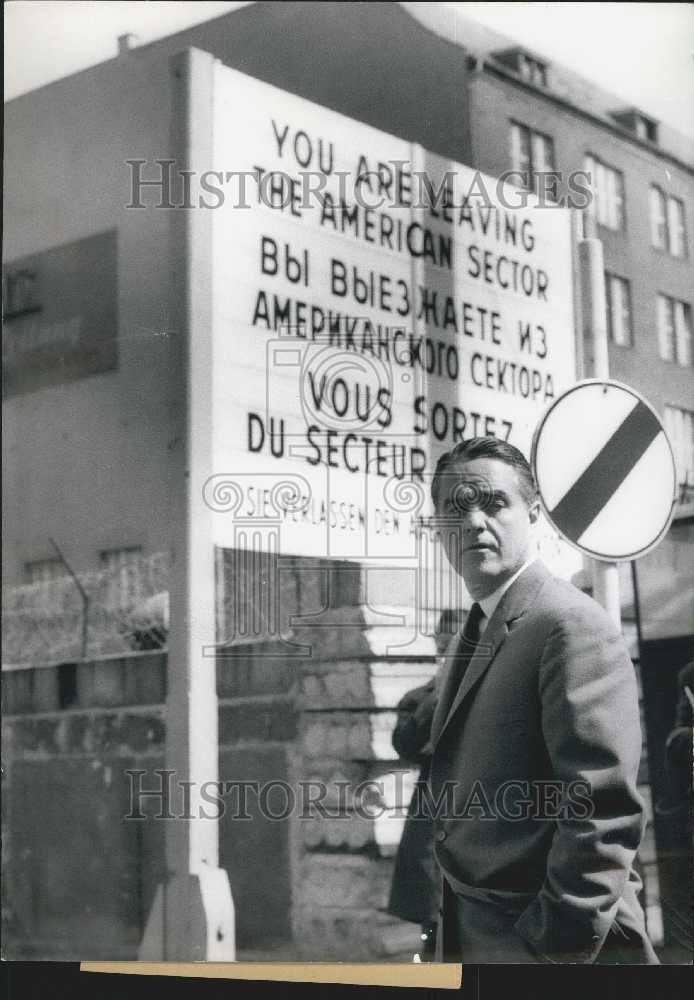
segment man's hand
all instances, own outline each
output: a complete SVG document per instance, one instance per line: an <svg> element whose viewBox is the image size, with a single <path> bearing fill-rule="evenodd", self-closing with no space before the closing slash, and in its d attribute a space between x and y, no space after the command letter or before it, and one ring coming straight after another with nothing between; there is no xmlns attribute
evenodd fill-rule
<svg viewBox="0 0 694 1000"><path fill-rule="evenodd" d="M516 929L541 959L592 963L598 954L613 922L643 830L643 804L635 788L642 743L634 669L623 641L612 622L599 606L580 605L552 630L539 669L543 735L555 776L569 788L577 779L590 783L592 814L587 818L559 818L548 856L546 876L541 891L516 922Z"/></svg>

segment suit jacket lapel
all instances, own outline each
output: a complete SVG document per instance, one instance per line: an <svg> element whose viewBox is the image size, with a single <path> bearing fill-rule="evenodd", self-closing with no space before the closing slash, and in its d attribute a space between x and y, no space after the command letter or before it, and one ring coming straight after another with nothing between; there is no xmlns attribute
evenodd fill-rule
<svg viewBox="0 0 694 1000"><path fill-rule="evenodd" d="M468 665L462 680L455 691L456 682L455 659L460 651L462 636L458 637L447 658L444 668L445 673L432 725L432 743L434 747L449 723L472 689L490 666L509 633L509 624L523 615L550 574L541 561L535 560L520 576L503 595L488 624Z"/></svg>

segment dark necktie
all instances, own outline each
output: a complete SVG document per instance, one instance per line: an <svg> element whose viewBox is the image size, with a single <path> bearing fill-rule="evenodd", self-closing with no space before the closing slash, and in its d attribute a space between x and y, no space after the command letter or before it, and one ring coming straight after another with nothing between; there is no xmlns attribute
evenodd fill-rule
<svg viewBox="0 0 694 1000"><path fill-rule="evenodd" d="M456 660L456 672L458 679L457 687L458 689L476 649L480 636L480 627L484 613L479 603L474 602L470 610L462 634L462 640Z"/></svg>

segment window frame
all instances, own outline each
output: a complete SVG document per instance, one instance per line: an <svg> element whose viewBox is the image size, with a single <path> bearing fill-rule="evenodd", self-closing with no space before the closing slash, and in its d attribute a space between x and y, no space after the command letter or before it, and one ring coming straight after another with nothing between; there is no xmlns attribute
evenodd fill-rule
<svg viewBox="0 0 694 1000"><path fill-rule="evenodd" d="M593 196L589 210L595 219L597 225L616 233L626 233L628 228L627 211L626 185L624 172L591 152L585 152L584 157L584 170L591 175L591 192ZM613 191L615 195L614 204L619 203L619 223L616 227L605 221L601 220L598 211L598 206L604 204L609 208L608 197L612 178L614 178L614 186ZM598 181L599 171L603 171L603 180L600 185L604 190L602 199L598 197ZM610 212L605 212L605 217L609 218ZM588 163L592 160L592 168Z"/></svg>
<svg viewBox="0 0 694 1000"><path fill-rule="evenodd" d="M536 86L546 88L547 86L547 64L524 51L520 50L517 56L517 71L523 80ZM524 69L527 68L527 76Z"/></svg>
<svg viewBox="0 0 694 1000"><path fill-rule="evenodd" d="M675 364L679 367L690 368L694 365L694 354L692 342L692 308L690 303L662 292L656 292L656 324L659 358L663 362ZM668 331L672 347L672 357L664 357L661 349L662 341L661 315L666 315ZM683 326L686 334L686 352L684 361L680 346L681 342L679 332ZM682 321L681 325L678 329L678 311ZM664 305L661 311L661 301Z"/></svg>
<svg viewBox="0 0 694 1000"><path fill-rule="evenodd" d="M688 257L688 247L686 217L684 200L673 195L666 195L666 220L668 251L669 255L676 259L686 260ZM681 239L682 253L675 253L673 249L673 235L670 217L670 206L676 206L679 210L679 217L681 221Z"/></svg>
<svg viewBox="0 0 694 1000"><path fill-rule="evenodd" d="M678 260L688 260L689 252L686 213L686 207L683 199L667 193L659 184L651 183L649 187L649 222L651 247L656 250ZM662 210L663 243L656 243L653 238L654 234L653 199L654 194L659 197ZM682 253L675 253L673 249L673 229L670 216L671 206L676 206L681 224L681 239Z"/></svg>
<svg viewBox="0 0 694 1000"><path fill-rule="evenodd" d="M667 199L665 193L659 185L655 184L651 184L649 190L649 222L651 245L654 249L664 252L668 251L668 232L667 209ZM654 224L654 200L657 198L659 202L658 206L661 212L661 221L658 222L658 236L662 233L662 241L656 242L656 234Z"/></svg>
<svg viewBox="0 0 694 1000"><path fill-rule="evenodd" d="M536 192L535 177L549 174L556 174L556 150L554 137L545 132L527 125L514 118L509 118L511 155L511 168L514 176L518 176L524 179L523 188L531 192ZM514 140L514 130L524 133L527 140L526 144L528 153L527 184L525 180L525 172L522 167L517 167L514 161L514 151L516 144ZM534 140L540 139L543 144L543 156L546 161L549 149L551 165L549 169L538 170L535 163ZM519 149L521 145L519 141L518 145Z"/></svg>
<svg viewBox="0 0 694 1000"><path fill-rule="evenodd" d="M57 557L52 556L48 556L44 558L25 560L23 564L23 574L27 585L47 584L64 578L69 576L69 572L62 560ZM42 567L47 568L52 567L59 571L54 574L48 573L39 577L33 577L33 570Z"/></svg>
<svg viewBox="0 0 694 1000"><path fill-rule="evenodd" d="M604 275L605 284L608 340L614 346L625 348L634 348L633 306L630 280L614 272L605 270ZM628 319L628 338L626 342L619 342L614 335L614 310L612 296L613 283L620 286L625 296Z"/></svg>
<svg viewBox="0 0 694 1000"><path fill-rule="evenodd" d="M685 486L689 488L694 488L694 410L674 403L665 403L663 414L663 423L673 450L678 478L678 488ZM685 430L686 418L689 418L691 441L687 442L686 447L691 450L682 461L679 445L684 442L684 434L675 432L674 424L679 417L682 421L682 430ZM680 474L681 464L684 466L685 476L683 480L679 478ZM674 421L670 417L671 413L674 417Z"/></svg>

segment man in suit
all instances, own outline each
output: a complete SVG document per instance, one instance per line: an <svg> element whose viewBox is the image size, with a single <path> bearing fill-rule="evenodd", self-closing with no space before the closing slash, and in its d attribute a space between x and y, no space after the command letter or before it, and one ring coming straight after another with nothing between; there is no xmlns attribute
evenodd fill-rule
<svg viewBox="0 0 694 1000"><path fill-rule="evenodd" d="M407 692L397 705L397 719L392 736L392 744L401 759L421 768L409 805L403 831L396 856L387 911L404 920L418 922L421 926L420 961L433 961L435 957L436 926L438 919L440 880L433 852L433 822L428 810L428 778L431 753L431 728L436 698L435 678ZM452 636L460 627L460 614L457 609L446 609L440 614L435 637L438 657L443 656Z"/></svg>
<svg viewBox="0 0 694 1000"><path fill-rule="evenodd" d="M420 923L422 945L419 951L420 961L432 961L435 953L434 944L438 910L439 879L433 852L433 825L422 806L422 791L426 792L430 755L429 741L435 701L435 686L433 677L428 683L408 691L397 705L397 720L392 737L392 743L400 759L421 768L409 806L395 861L387 911L403 920Z"/></svg>
<svg viewBox="0 0 694 1000"><path fill-rule="evenodd" d="M531 470L521 451L493 437L465 440L439 460L431 488L446 555L474 600L463 634L454 638L441 675L431 734L430 792L435 821L435 855L442 874L442 901L437 939L439 960L473 963L657 963L638 898L641 882L632 865L644 829L643 804L635 788L642 740L634 669L619 630L598 604L570 584L554 577L534 554L534 528L539 518L539 503Z"/></svg>

